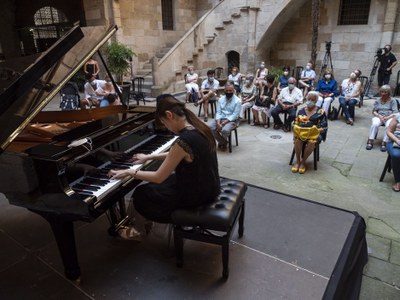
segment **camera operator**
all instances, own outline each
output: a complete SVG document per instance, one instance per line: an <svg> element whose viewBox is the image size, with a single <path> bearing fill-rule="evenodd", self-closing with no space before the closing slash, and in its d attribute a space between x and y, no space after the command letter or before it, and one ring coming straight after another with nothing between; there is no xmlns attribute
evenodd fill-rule
<svg viewBox="0 0 400 300"><path fill-rule="evenodd" d="M379 49L377 54L380 65L378 71L378 82L379 88L384 85L389 84L390 78L392 71L393 67L397 64L397 60L395 56L391 53L392 47L388 43L383 49Z"/></svg>

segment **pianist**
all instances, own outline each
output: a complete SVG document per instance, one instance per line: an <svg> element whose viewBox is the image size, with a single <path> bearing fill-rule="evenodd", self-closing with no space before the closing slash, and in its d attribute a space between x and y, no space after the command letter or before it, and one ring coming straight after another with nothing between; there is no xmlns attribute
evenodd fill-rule
<svg viewBox="0 0 400 300"><path fill-rule="evenodd" d="M216 144L212 133L208 126L197 118L194 113L187 109L184 104L172 96L167 94L157 97L156 117L161 121L166 128L178 136L168 152L154 155L136 154L132 160L142 163L148 160L164 160L157 171L111 170L108 175L114 179L119 179L130 176L150 183L137 186L133 194L133 204L136 211L147 220L163 223L169 223L171 214L175 210L179 208L194 207L212 202L220 191L220 187L216 149ZM132 222L132 226L121 229L120 234L124 239L141 240L146 233L145 223L142 218L135 218Z"/></svg>

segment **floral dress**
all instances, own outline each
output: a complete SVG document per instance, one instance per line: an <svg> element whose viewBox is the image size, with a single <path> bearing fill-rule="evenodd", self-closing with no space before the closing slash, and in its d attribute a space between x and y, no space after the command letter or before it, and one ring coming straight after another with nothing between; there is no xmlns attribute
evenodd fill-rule
<svg viewBox="0 0 400 300"><path fill-rule="evenodd" d="M328 124L325 112L322 108L318 108L318 110L313 115L309 116L308 117L305 108L301 108L303 109L300 109L295 120L295 125L299 126L300 127L309 128L313 126L315 126L318 128L323 128L324 130L320 133L318 137L318 141L325 141L328 127L327 128Z"/></svg>

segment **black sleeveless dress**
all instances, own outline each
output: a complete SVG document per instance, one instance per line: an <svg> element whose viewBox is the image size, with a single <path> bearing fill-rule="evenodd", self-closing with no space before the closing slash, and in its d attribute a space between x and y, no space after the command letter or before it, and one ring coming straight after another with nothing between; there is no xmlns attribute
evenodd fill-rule
<svg viewBox="0 0 400 300"><path fill-rule="evenodd" d="M172 212L179 208L195 207L213 202L215 198L220 192L220 182L218 170L217 156L215 151L211 152L208 148L208 144L205 138L194 128L190 127L185 129L179 133L179 137L175 142L187 152L191 155L193 161L190 163L183 160L177 166L174 174L170 176L161 184L148 183L137 187L133 195L133 199L135 208L141 215L150 220L162 223L168 223Z"/></svg>

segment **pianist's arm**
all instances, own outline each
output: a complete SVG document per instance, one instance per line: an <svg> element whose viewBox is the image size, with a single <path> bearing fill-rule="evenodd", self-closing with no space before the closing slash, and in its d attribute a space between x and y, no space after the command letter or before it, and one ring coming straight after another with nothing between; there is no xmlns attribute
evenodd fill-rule
<svg viewBox="0 0 400 300"><path fill-rule="evenodd" d="M169 152L167 153L156 155L155 156L149 155L153 159L162 159L163 155L165 158L159 169L155 171L128 170L110 170L108 175L113 179L120 179L124 178L128 176L141 180L156 183L160 183L164 181L175 169L178 164L183 160L187 161L189 163L193 161L189 153L188 153L176 142L171 148Z"/></svg>

